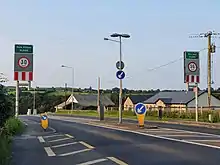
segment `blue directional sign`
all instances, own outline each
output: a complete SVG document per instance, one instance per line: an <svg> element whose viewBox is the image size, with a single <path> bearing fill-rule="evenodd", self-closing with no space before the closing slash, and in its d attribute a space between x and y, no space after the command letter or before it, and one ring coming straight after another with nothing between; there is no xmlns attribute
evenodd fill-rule
<svg viewBox="0 0 220 165"><path fill-rule="evenodd" d="M119 79L124 79L125 75L125 72L120 70L116 72L116 77Z"/></svg>
<svg viewBox="0 0 220 165"><path fill-rule="evenodd" d="M41 119L42 117L42 120L47 120L47 116L46 115L42 115Z"/></svg>
<svg viewBox="0 0 220 165"><path fill-rule="evenodd" d="M145 105L142 103L138 103L137 105L136 103L135 110L136 114L140 115L145 114L147 110Z"/></svg>

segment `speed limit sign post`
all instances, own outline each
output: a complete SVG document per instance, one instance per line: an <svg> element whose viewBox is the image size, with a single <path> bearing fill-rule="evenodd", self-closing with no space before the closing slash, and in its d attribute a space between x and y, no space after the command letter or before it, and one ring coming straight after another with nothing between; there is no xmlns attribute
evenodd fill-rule
<svg viewBox="0 0 220 165"><path fill-rule="evenodd" d="M31 81L33 81L33 45L21 44L15 44L14 49L14 81L16 81L16 92L15 111L15 116L17 117L19 113L19 81L27 81L29 84L29 90L31 86Z"/></svg>

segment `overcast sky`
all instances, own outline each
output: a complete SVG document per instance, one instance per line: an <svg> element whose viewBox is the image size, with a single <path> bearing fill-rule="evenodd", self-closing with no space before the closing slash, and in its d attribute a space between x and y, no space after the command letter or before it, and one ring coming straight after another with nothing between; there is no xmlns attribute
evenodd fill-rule
<svg viewBox="0 0 220 165"><path fill-rule="evenodd" d="M75 67L75 86L83 88L91 86L97 88L97 77L101 76L101 83L103 88L111 88L119 85L115 75L117 71L115 65L116 61L119 60L119 44L103 40L104 37L108 37L112 32L121 32L130 34L132 38L123 40L123 60L125 64L125 69L126 77L123 84L125 88L144 89L158 88L165 89L182 89L186 87L183 81L183 59L174 63L149 72L149 69L165 64L182 57L184 50L198 50L207 48L207 39L189 38L190 34L196 34L213 30L220 32L220 0L184 0L180 1L174 0L61 0L0 0L0 55L1 59L0 72L2 72L11 80L5 85L14 85L13 76L13 58L14 60L13 48L15 43L26 43L34 45L34 86L64 86L64 82L71 86L71 70L59 67L63 64ZM207 84L207 51L202 51L200 55L201 79L200 87L205 88ZM220 72L220 52L217 48L216 52L213 56L213 80L215 83L213 87L220 87L220 74L216 74L218 69ZM220 46L220 39L214 39L217 46Z"/></svg>

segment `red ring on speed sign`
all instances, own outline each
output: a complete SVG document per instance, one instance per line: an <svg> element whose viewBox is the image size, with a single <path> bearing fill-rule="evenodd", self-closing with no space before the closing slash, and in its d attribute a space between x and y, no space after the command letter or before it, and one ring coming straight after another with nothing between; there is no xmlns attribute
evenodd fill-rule
<svg viewBox="0 0 220 165"><path fill-rule="evenodd" d="M25 56L23 56L19 58L18 61L18 66L22 68L27 68L30 64L30 60Z"/></svg>
<svg viewBox="0 0 220 165"><path fill-rule="evenodd" d="M189 71L194 72L197 70L197 66L195 62L190 62L188 65L188 67Z"/></svg>

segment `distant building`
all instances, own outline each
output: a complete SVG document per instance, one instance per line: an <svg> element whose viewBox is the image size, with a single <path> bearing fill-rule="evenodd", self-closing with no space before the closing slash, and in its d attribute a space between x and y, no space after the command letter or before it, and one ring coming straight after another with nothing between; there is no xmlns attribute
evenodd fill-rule
<svg viewBox="0 0 220 165"><path fill-rule="evenodd" d="M73 96L74 110L96 110L97 108L97 94L74 94ZM104 95L101 95L100 98L100 104L104 106L105 108L107 107L111 107L115 105L109 97ZM71 109L72 99L72 95L67 99L66 103L64 102L56 106L55 105L56 110L61 110L65 109L65 105L66 105L66 109Z"/></svg>
<svg viewBox="0 0 220 165"><path fill-rule="evenodd" d="M149 110L158 110L159 107L163 109L162 110L187 110L195 110L195 93L192 91L173 91L171 92L160 92L146 100L144 102ZM203 110L208 110L208 98L207 100L208 93L205 91L199 91L198 94L198 107ZM212 94L211 99L211 105L213 110L220 110L220 100L214 96Z"/></svg>
<svg viewBox="0 0 220 165"><path fill-rule="evenodd" d="M140 102L143 102L153 96L153 94L149 94L147 95L132 95L127 97L124 103L124 110L126 111L131 110L133 111L136 104Z"/></svg>

